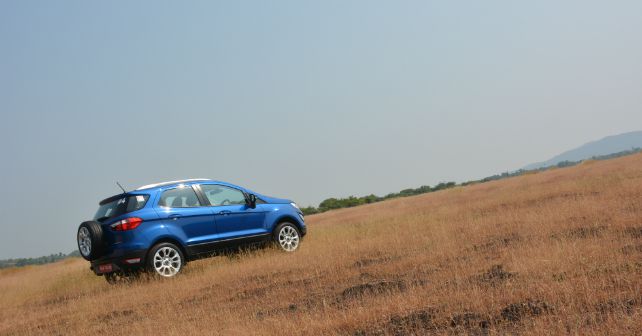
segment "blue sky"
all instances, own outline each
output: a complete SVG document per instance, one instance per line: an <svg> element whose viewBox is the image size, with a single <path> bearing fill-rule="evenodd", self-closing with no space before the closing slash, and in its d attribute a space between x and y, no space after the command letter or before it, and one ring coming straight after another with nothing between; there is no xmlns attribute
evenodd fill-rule
<svg viewBox="0 0 642 336"><path fill-rule="evenodd" d="M327 197L386 193L444 181L464 181L518 168L607 135L642 129L642 22L640 1L539 1L526 3L511 1L393 1L155 2L5 1L0 3L0 150L5 187L0 196L0 258L38 255L75 250L75 230L80 222L93 216L98 201L117 192L116 179L128 188L176 178L209 177L237 183L266 194L291 198L304 205L316 204Z"/></svg>

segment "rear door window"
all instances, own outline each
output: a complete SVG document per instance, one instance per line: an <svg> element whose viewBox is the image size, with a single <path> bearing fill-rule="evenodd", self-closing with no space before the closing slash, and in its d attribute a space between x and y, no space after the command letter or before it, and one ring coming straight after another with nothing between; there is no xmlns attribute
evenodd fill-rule
<svg viewBox="0 0 642 336"><path fill-rule="evenodd" d="M172 189L166 190L162 193L158 205L162 207L179 208L199 207L201 205L195 192L190 186L185 186Z"/></svg>

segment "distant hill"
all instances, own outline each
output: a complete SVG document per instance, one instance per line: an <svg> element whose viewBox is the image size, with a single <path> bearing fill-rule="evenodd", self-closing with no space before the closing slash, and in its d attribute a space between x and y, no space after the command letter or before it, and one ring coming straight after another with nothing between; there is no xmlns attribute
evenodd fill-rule
<svg viewBox="0 0 642 336"><path fill-rule="evenodd" d="M637 148L642 148L642 131L636 131L617 135L609 136L597 141L590 142L579 147L565 152L546 161L530 164L522 169L529 170L550 166L554 166L561 162L568 161L579 161L591 158L595 156L599 156Z"/></svg>

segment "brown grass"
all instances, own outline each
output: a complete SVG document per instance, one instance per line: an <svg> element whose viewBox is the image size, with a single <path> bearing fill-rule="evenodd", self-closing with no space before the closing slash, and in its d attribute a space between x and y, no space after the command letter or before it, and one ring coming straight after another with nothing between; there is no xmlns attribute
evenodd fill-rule
<svg viewBox="0 0 642 336"><path fill-rule="evenodd" d="M91 273L86 262L76 259L49 265L0 271L0 334L152 334L175 335L202 334L249 335L279 334L336 335L475 334L639 334L642 329L642 154L445 191L309 216L309 233L298 253L286 254L270 249L250 252L231 257L219 257L190 263L182 276L169 281L147 280L113 287Z"/></svg>

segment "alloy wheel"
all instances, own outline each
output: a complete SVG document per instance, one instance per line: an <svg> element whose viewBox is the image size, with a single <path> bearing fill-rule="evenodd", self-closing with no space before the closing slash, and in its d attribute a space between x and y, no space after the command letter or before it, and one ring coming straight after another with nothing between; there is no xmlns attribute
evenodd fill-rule
<svg viewBox="0 0 642 336"><path fill-rule="evenodd" d="M286 251L290 252L296 250L298 247L300 239L298 231L294 227L287 225L282 228L279 233L278 238L279 245Z"/></svg>
<svg viewBox="0 0 642 336"><path fill-rule="evenodd" d="M86 227L85 228L84 226L79 229L77 238L80 252L84 257L88 257L91 253L91 239L89 231Z"/></svg>
<svg viewBox="0 0 642 336"><path fill-rule="evenodd" d="M177 274L180 270L182 266L182 262L181 257L179 252L173 248L165 246L157 250L153 258L153 267L156 272L160 275L164 277L171 277Z"/></svg>

